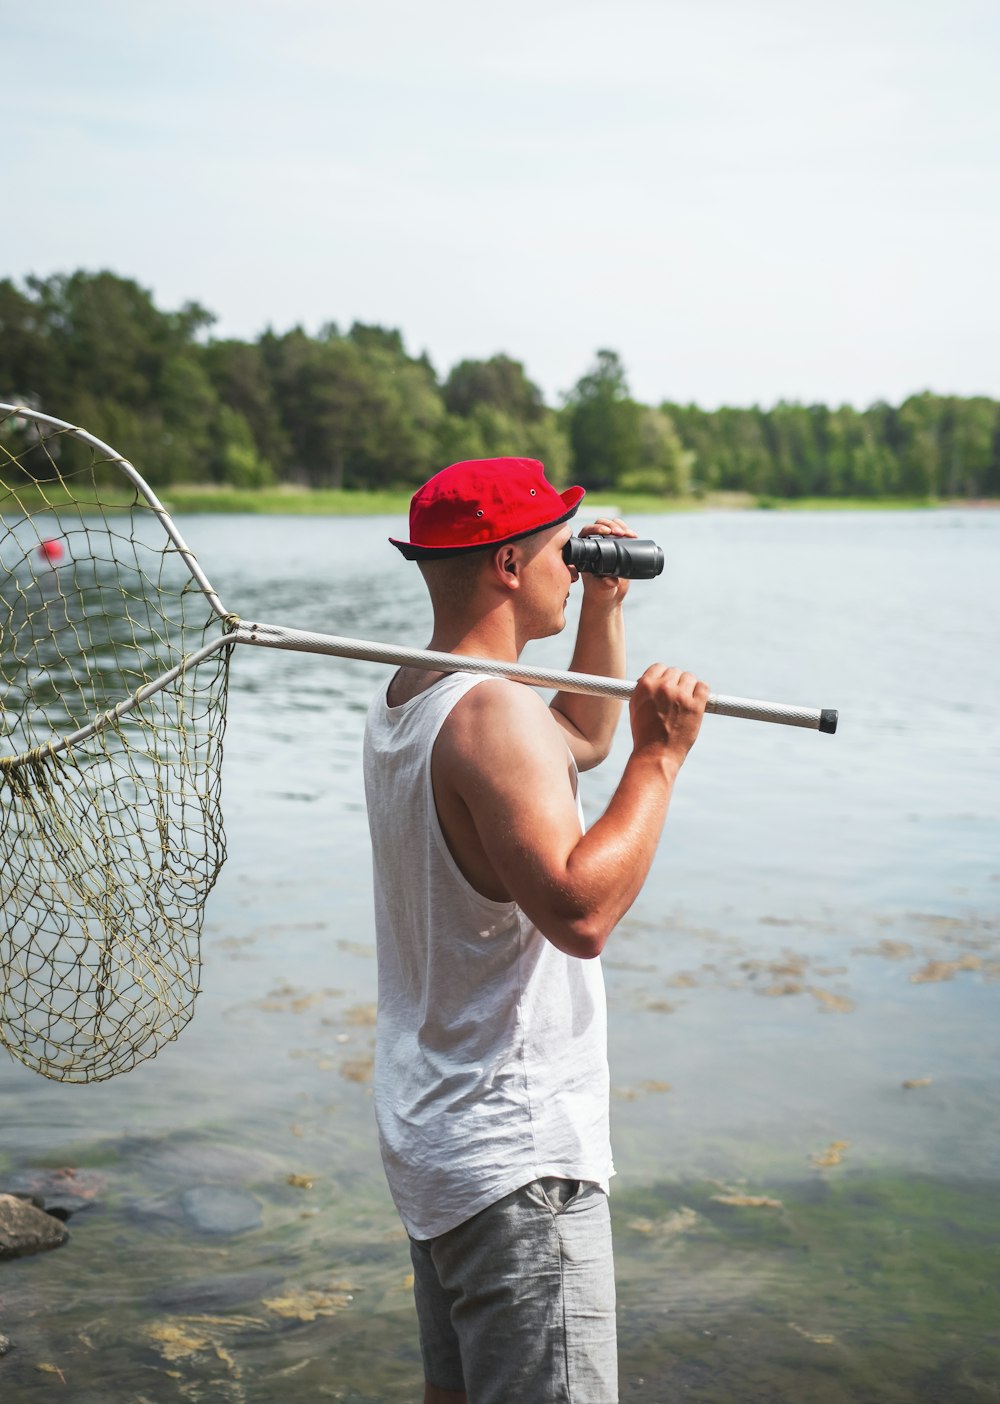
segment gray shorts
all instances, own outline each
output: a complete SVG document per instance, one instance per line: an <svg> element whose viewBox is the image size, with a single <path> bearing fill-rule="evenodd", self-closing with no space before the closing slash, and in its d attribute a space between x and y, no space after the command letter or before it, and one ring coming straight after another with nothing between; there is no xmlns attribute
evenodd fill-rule
<svg viewBox="0 0 1000 1404"><path fill-rule="evenodd" d="M425 1378L440 1389L467 1391L469 1404L618 1404L614 1277L608 1200L597 1184L549 1178L529 1183L448 1232L429 1240L410 1240Z"/></svg>

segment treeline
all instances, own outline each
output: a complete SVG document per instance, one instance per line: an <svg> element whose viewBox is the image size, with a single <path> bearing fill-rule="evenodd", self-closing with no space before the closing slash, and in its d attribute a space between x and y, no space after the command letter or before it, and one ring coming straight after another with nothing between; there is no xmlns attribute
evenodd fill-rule
<svg viewBox="0 0 1000 1404"><path fill-rule="evenodd" d="M138 284L108 272L0 281L0 399L31 406L81 425L131 457L154 485L194 481L254 488L287 481L314 487L378 488L414 485L444 464L464 458L516 454L541 458L554 482L673 496L728 490L777 497L825 496L1000 497L1000 403L992 399L915 394L898 407L879 402L864 410L782 402L772 408L723 408L712 412L672 402L646 406L631 398L621 359L602 349L558 409L548 406L521 363L505 355L460 362L442 379L425 355L410 356L399 331L357 323L344 332L331 322L315 337L298 328L279 334L270 329L253 342L211 339L212 314L193 302L165 313Z"/></svg>

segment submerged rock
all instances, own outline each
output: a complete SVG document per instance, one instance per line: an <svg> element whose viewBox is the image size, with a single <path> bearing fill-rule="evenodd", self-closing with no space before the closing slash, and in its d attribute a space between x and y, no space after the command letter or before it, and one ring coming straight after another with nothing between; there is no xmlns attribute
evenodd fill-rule
<svg viewBox="0 0 1000 1404"><path fill-rule="evenodd" d="M194 1313L218 1313L231 1310L257 1300L266 1293L274 1291L284 1280L280 1273L272 1271L258 1271L202 1279L168 1285L155 1291L149 1299L156 1307L173 1312Z"/></svg>
<svg viewBox="0 0 1000 1404"><path fill-rule="evenodd" d="M262 1221L260 1206L257 1200L247 1192L225 1186L203 1185L190 1188L181 1195L180 1204L187 1218L203 1232L215 1234L235 1234L259 1227Z"/></svg>
<svg viewBox="0 0 1000 1404"><path fill-rule="evenodd" d="M20 1171L4 1178L0 1193L9 1192L18 1197L26 1198L49 1214L64 1221L79 1212L100 1207L100 1196L107 1187L107 1175L92 1170L71 1168L33 1168Z"/></svg>
<svg viewBox="0 0 1000 1404"><path fill-rule="evenodd" d="M168 1187L179 1181L221 1184L238 1184L269 1177L274 1173L274 1167L267 1155L247 1147L232 1147L204 1137L175 1136L171 1138L135 1138L123 1140L118 1147L119 1163L151 1189Z"/></svg>
<svg viewBox="0 0 1000 1404"><path fill-rule="evenodd" d="M182 1192L138 1198L126 1207L130 1217L144 1223L179 1229L194 1227L204 1233L219 1235L237 1234L260 1226L262 1222L260 1204L252 1195L234 1187L207 1184L192 1186Z"/></svg>
<svg viewBox="0 0 1000 1404"><path fill-rule="evenodd" d="M68 1239L69 1233L61 1222L26 1200L0 1193L0 1259L25 1256L59 1247Z"/></svg>

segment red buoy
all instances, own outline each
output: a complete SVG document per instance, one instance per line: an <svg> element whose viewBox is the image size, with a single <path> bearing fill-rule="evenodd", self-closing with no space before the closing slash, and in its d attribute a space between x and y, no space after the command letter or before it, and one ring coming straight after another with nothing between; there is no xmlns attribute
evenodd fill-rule
<svg viewBox="0 0 1000 1404"><path fill-rule="evenodd" d="M50 563L55 563L61 560L64 554L64 545L59 539L48 539L41 542L38 548L38 553L41 558Z"/></svg>

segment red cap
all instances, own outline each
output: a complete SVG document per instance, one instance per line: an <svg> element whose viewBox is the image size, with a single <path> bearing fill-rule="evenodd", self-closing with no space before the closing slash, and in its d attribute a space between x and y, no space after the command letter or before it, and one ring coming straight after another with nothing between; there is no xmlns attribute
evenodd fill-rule
<svg viewBox="0 0 1000 1404"><path fill-rule="evenodd" d="M566 521L574 515L585 490L577 485L560 493L545 479L543 463L529 458L496 458L460 462L446 467L429 479L412 497L409 516L411 541L390 540L408 560L437 559L477 549L501 545Z"/></svg>

